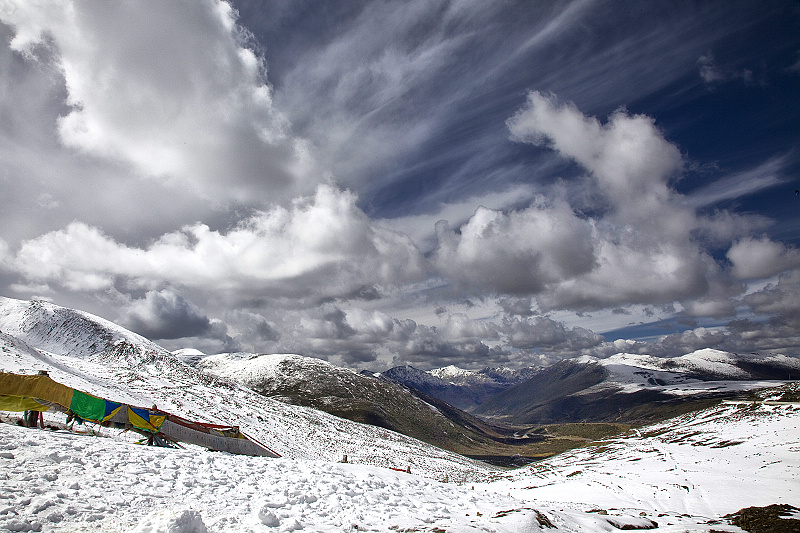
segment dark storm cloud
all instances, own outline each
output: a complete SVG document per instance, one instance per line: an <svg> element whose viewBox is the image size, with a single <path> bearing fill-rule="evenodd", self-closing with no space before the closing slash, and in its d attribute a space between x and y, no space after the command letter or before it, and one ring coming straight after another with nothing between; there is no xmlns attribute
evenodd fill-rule
<svg viewBox="0 0 800 533"><path fill-rule="evenodd" d="M144 299L131 303L127 313L121 320L126 327L153 340L203 336L211 331L211 321L197 306L186 300L179 294L171 290L149 291Z"/></svg>
<svg viewBox="0 0 800 533"><path fill-rule="evenodd" d="M505 313L511 316L519 316L523 317L532 316L534 313L532 309L532 299L529 297L525 298L525 297L520 298L514 297L502 297L498 299L498 304Z"/></svg>
<svg viewBox="0 0 800 533"><path fill-rule="evenodd" d="M580 327L569 328L562 322L556 321L546 317L539 316L526 319L514 318L504 320L502 330L508 338L508 344L514 348L523 349L537 348L546 353L567 353L572 354L579 353L583 350L599 345L605 340L602 336Z"/></svg>
<svg viewBox="0 0 800 533"><path fill-rule="evenodd" d="M235 326L238 332L237 338L242 342L255 347L270 341L276 341L280 338L280 334L276 329L276 325L260 314L248 312L240 310L234 310L225 314L225 322Z"/></svg>

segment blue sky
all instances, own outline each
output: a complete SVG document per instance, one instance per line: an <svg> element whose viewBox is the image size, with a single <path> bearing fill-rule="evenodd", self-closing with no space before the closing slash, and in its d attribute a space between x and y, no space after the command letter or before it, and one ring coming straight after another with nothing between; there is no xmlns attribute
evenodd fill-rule
<svg viewBox="0 0 800 533"><path fill-rule="evenodd" d="M421 367L547 364L580 354L604 357L623 350L669 357L703 348L800 354L800 195L800 103L800 6L795 2L573 2L478 1L334 2L206 0L168 3L10 2L0 9L0 207L0 294L16 298L42 298L102 315L172 348L302 353L346 366L377 369L407 362Z"/></svg>

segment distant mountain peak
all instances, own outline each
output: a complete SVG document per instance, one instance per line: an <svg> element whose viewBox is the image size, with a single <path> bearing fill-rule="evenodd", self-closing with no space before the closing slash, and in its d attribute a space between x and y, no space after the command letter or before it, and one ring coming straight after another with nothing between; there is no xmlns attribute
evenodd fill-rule
<svg viewBox="0 0 800 533"><path fill-rule="evenodd" d="M453 378L457 378L469 376L474 376L477 372L460 368L454 365L450 365L448 366L428 371L428 373L443 380L448 381Z"/></svg>

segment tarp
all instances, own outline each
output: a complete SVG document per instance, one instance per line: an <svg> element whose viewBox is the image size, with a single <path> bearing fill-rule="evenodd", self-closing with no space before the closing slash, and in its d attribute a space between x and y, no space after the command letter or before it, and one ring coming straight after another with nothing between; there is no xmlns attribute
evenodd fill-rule
<svg viewBox="0 0 800 533"><path fill-rule="evenodd" d="M150 411L149 409L136 408L128 406L128 411L129 421L134 427L153 433L157 432L166 419L166 415L163 413Z"/></svg>
<svg viewBox="0 0 800 533"><path fill-rule="evenodd" d="M0 410L11 411L45 411L54 404L82 419L99 423L115 423L144 432L158 434L170 440L201 445L213 450L226 451L233 453L279 457L277 453L241 433L238 427L193 422L157 410L130 406L104 399L57 383L46 375L22 375L0 372Z"/></svg>
<svg viewBox="0 0 800 533"><path fill-rule="evenodd" d="M174 422L172 415L160 427L160 433L170 440L201 446L212 450L252 456L279 457L281 456L262 445L251 440L240 434L239 438L224 436L222 432L214 430L204 431L196 424L187 424L178 417Z"/></svg>
<svg viewBox="0 0 800 533"><path fill-rule="evenodd" d="M49 409L50 405L45 405L32 398L21 396L0 395L0 410L17 412L28 411L45 411Z"/></svg>
<svg viewBox="0 0 800 533"><path fill-rule="evenodd" d="M0 395L24 397L42 399L69 408L73 397L73 389L53 381L48 375L19 375L10 373L0 372Z"/></svg>
<svg viewBox="0 0 800 533"><path fill-rule="evenodd" d="M101 421L104 417L106 404L105 400L82 392L74 389L72 401L68 407L74 414L83 419L91 421Z"/></svg>

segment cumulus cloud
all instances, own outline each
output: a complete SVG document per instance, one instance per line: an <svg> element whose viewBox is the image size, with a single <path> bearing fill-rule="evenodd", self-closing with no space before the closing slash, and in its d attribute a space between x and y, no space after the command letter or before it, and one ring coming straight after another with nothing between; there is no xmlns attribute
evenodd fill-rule
<svg viewBox="0 0 800 533"><path fill-rule="evenodd" d="M27 279L57 284L75 291L107 290L119 283L129 288L154 288L164 283L229 295L234 299L287 296L319 298L340 297L355 294L366 284L394 284L418 279L426 273L425 260L406 236L387 230L373 227L364 213L356 206L353 194L327 186L320 186L314 196L297 198L290 208L277 207L254 215L227 232L214 231L200 223L162 236L147 247L132 247L115 241L96 228L76 221L65 228L22 243L13 262L15 270Z"/></svg>
<svg viewBox="0 0 800 533"><path fill-rule="evenodd" d="M526 209L505 213L480 207L468 222L455 231L445 222L437 223L438 246L432 259L444 276L470 287L479 287L507 294L528 294L538 292L548 284L571 278L591 270L595 262L591 224L576 217L568 205L561 201L550 203L542 201Z"/></svg>
<svg viewBox="0 0 800 533"><path fill-rule="evenodd" d="M618 211L631 215L640 215L655 207L660 211L671 200L672 192L667 186L669 178L674 177L682 166L682 158L677 148L666 140L655 126L652 118L642 115L629 115L623 111L615 112L606 124L601 124L597 119L583 115L573 104L559 105L555 97L534 91L528 94L528 103L507 122L513 140L551 147L564 156L572 159L591 172L598 182L601 191Z"/></svg>
<svg viewBox="0 0 800 533"><path fill-rule="evenodd" d="M603 342L585 351L586 354L601 358L608 357L620 353L626 353L650 355L658 357L677 357L704 348L712 348L735 351L735 344L729 334L719 328L713 329L699 327L696 328L663 336L655 340L649 341L639 341L627 339L619 339L612 342Z"/></svg>
<svg viewBox="0 0 800 533"><path fill-rule="evenodd" d="M773 241L765 236L759 238L747 238L739 240L731 246L727 253L727 258L731 261L733 275L740 279L759 279L768 278L783 271L800 266L800 251L794 248L788 247L782 243Z"/></svg>
<svg viewBox="0 0 800 533"><path fill-rule="evenodd" d="M227 311L224 316L224 321L236 330L236 337L239 342L246 343L253 351L257 351L259 346L263 346L270 341L274 342L279 340L280 334L275 323L269 320L261 314L237 309L235 310Z"/></svg>
<svg viewBox="0 0 800 533"><path fill-rule="evenodd" d="M538 316L525 319L515 317L504 320L502 329L508 340L509 345L518 349L537 349L552 354L564 353L571 354L577 354L584 350L598 345L605 341L604 337L584 328L578 327L569 328L563 323L544 316Z"/></svg>
<svg viewBox="0 0 800 533"><path fill-rule="evenodd" d="M282 318L282 326L286 333L282 336L278 345L280 351L288 351L318 356L348 366L356 366L375 362L379 355L395 352L408 343L418 334L416 321L394 318L380 311L367 311L357 307L345 310L334 304L326 304L316 309L296 312Z"/></svg>
<svg viewBox="0 0 800 533"><path fill-rule="evenodd" d="M479 208L468 222L455 230L440 222L437 227L438 246L433 258L441 274L454 282L500 293L521 295L534 294L542 309L587 309L638 303L660 303L702 296L708 289L707 276L715 271L714 261L696 244L693 234L700 224L693 210L682 205L670 184L683 167L682 158L676 147L665 139L649 117L616 111L606 124L582 114L573 104L559 104L553 96L531 91L526 105L507 122L513 140L550 147L585 168L601 202L594 206L595 217L580 216L565 200L538 201L524 210L505 212Z"/></svg>
<svg viewBox="0 0 800 533"><path fill-rule="evenodd" d="M800 270L796 269L779 275L777 283L771 283L760 290L747 295L743 300L755 313L774 315L778 315L800 327Z"/></svg>
<svg viewBox="0 0 800 533"><path fill-rule="evenodd" d="M217 0L194 2L118 2L87 5L71 2L10 2L0 12L0 20L13 27L15 33L9 47L29 60L36 60L42 47L52 51L52 61L63 78L68 110L58 118L58 136L64 145L89 155L130 164L141 173L189 189L209 198L249 203L254 196L264 205L277 194L297 193L313 173L308 145L291 135L289 122L273 105L271 89L266 80L263 62L252 50L247 33L235 23L237 15L228 3Z"/></svg>
<svg viewBox="0 0 800 533"><path fill-rule="evenodd" d="M411 364L427 368L434 368L452 365L468 368L479 368L484 366L501 364L510 360L508 352L501 347L491 347L479 339L450 340L440 335L435 328L424 326L418 326L415 336L406 344L398 347L398 354L392 361L392 365Z"/></svg>
<svg viewBox="0 0 800 533"><path fill-rule="evenodd" d="M524 317L531 316L535 313L532 308L532 299L529 297L502 297L498 299L498 304L505 314L512 316L520 316Z"/></svg>

